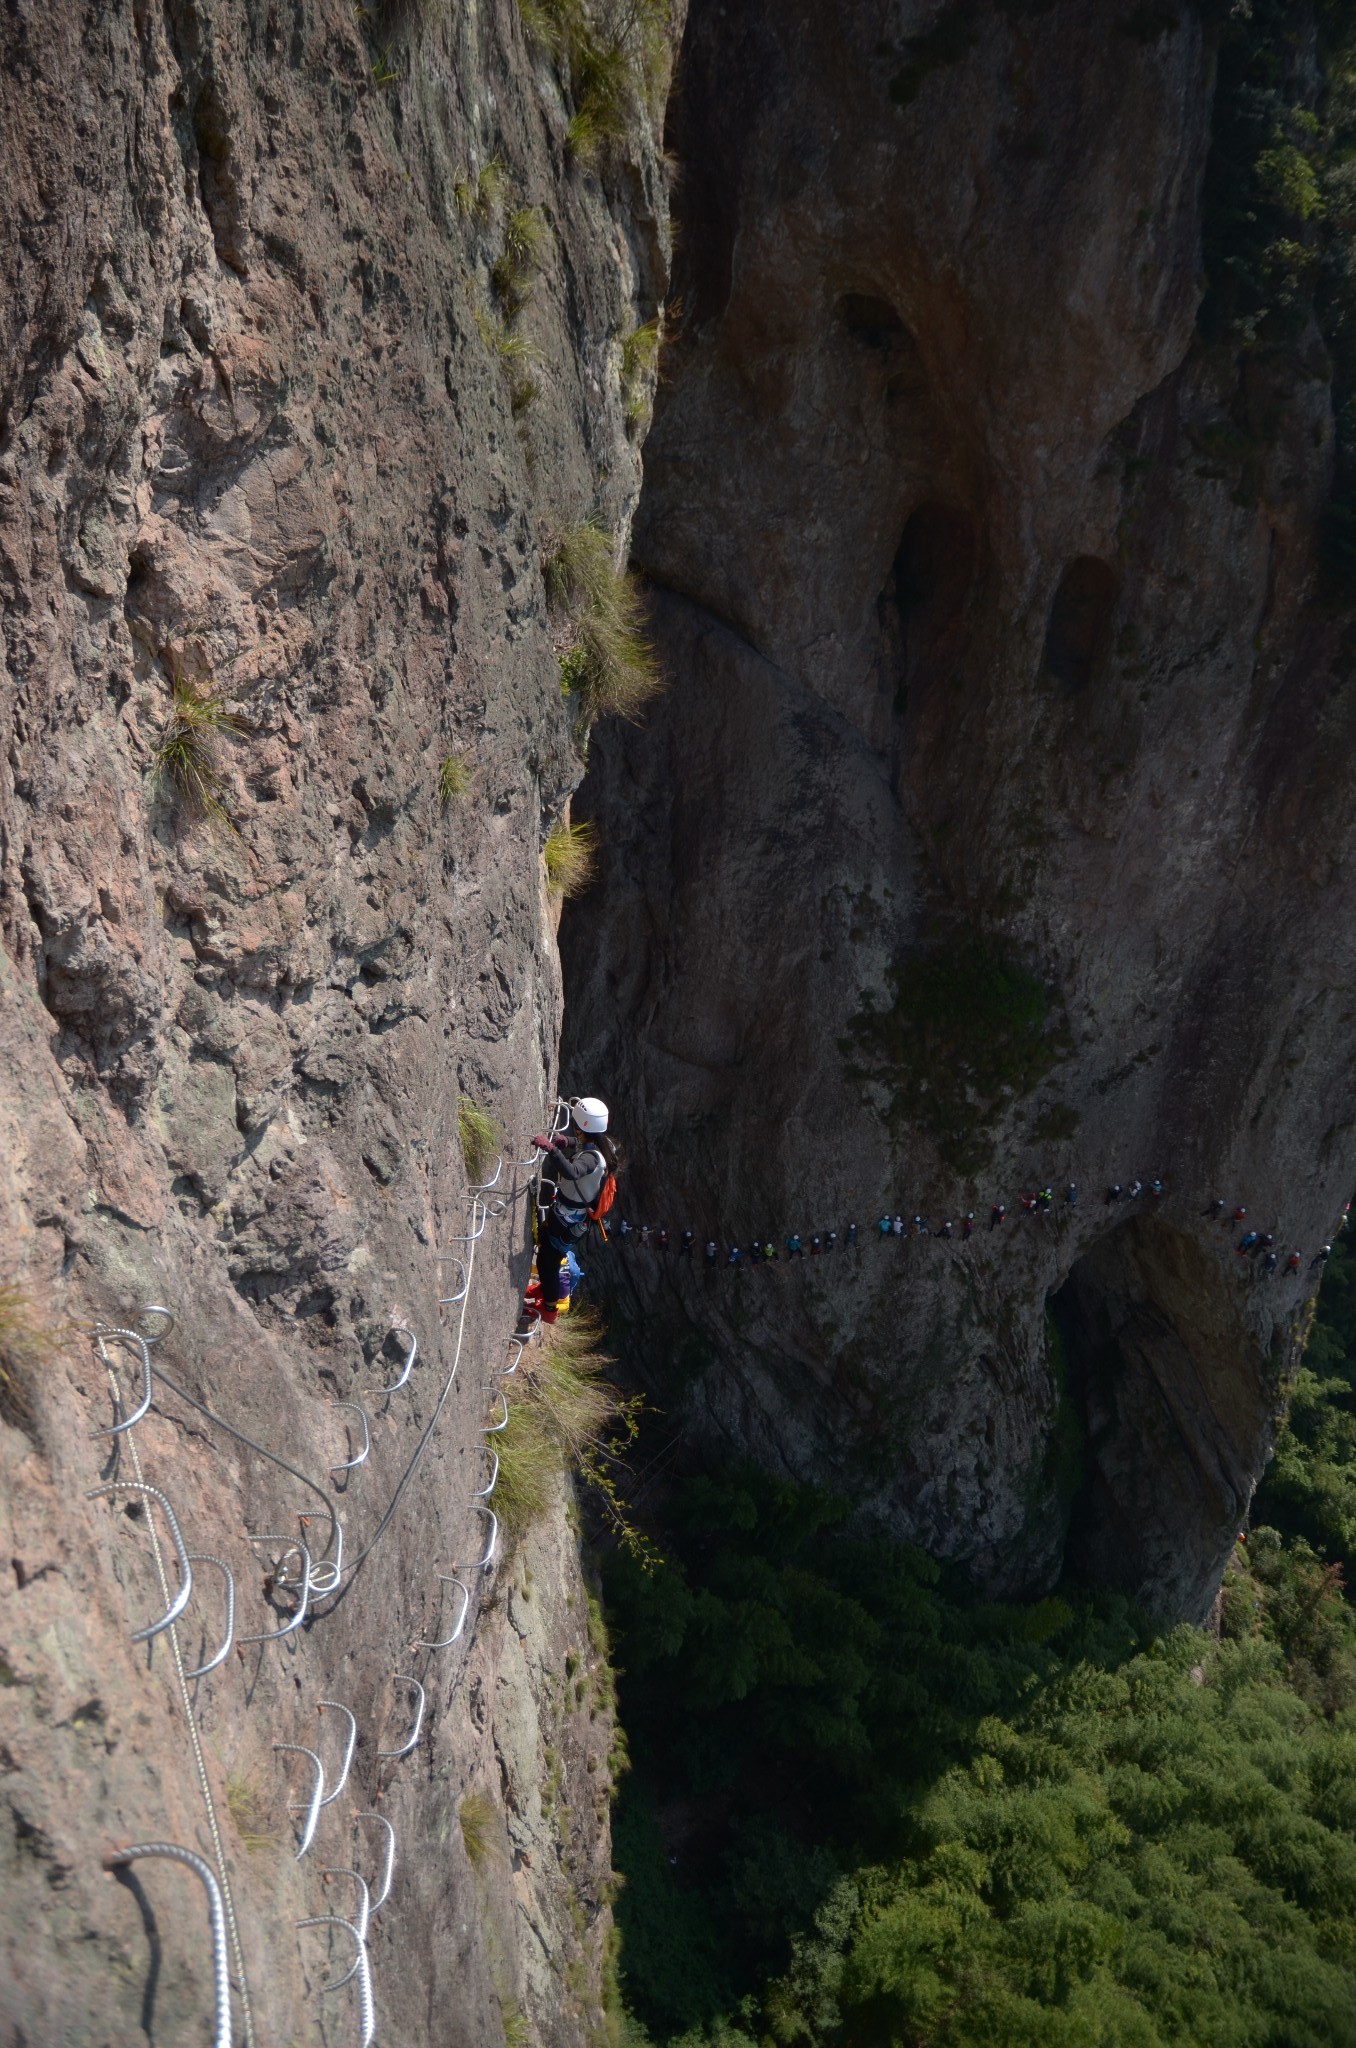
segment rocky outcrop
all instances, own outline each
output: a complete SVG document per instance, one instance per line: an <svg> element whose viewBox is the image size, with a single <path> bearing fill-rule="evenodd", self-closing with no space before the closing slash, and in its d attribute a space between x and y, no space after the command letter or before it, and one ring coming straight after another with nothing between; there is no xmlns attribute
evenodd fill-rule
<svg viewBox="0 0 1356 2048"><path fill-rule="evenodd" d="M259 2041L319 2039L324 1932L295 1934L298 1918L351 1908L351 1838L348 1807L378 1803L400 1838L395 1891L371 1944L382 2039L579 2043L601 2026L610 1713L563 1497L536 1552L482 1575L484 1442L529 1253L521 1194L485 1230L465 1308L451 1303L470 1203L456 1120L464 1099L486 1107L519 1151L552 1093L561 990L540 849L581 773L544 605L543 540L588 515L624 536L640 485L635 390L621 390L619 337L651 316L667 280L665 181L640 95L629 136L571 155L565 62L527 41L517 9L177 0L163 9L21 4L3 27L0 342L0 595L3 599L0 1028L5 1329L0 1850L5 1892L0 2038L36 2044L197 2039L211 2010L205 1908L191 1877L151 1864L116 1882L99 1868L109 1847L156 1837L211 1851L207 1812L166 1637L136 1649L127 1636L159 1603L147 1523L135 1496L89 1502L86 1489L131 1470L128 1440L90 1440L111 1419L109 1381L82 1328L168 1302L179 1320L156 1354L173 1380L317 1483L344 1525L349 1558L381 1536L330 1612L278 1643L251 1646L190 1688L234 1896ZM284 1542L315 1495L164 1389L134 1437L145 1476L173 1500L190 1549L224 1556L237 1576L241 1635L282 1626ZM272 1743L340 1745L327 1697L359 1716L354 1778L304 1863L291 1850L308 1765ZM496 1817L483 1866L470 1865L458 1820L467 1792L487 1794ZM458 1563L473 1594L464 1633L443 1653L410 1648L456 1622ZM395 1674L414 1673L429 1694L421 1744L396 1764L415 1697ZM191 1618L211 1646L216 1582L206 1567ZM406 1352L399 1324L420 1341L409 1386L382 1400ZM359 1448L353 1400L371 1411L370 1459L340 1476ZM518 258L502 269L507 220L533 208ZM430 1430L394 1519L380 1518ZM136 1356L114 1352L130 1400Z"/></svg>
<svg viewBox="0 0 1356 2048"><path fill-rule="evenodd" d="M1204 1616L1267 1452L1311 1272L1356 1171L1349 1105L1352 853L1350 606L1317 602L1318 524L1332 465L1331 369L1317 336L1247 355L1197 339L1202 181L1210 135L1213 53L1194 10L906 7L885 36L873 9L700 3L691 11L673 139L682 159L681 331L666 354L636 542L672 687L646 726L599 741L582 798L606 841L602 887L567 920L567 1074L629 1104L636 1215L739 1239L873 1222L878 1210L981 1216L974 1241L908 1243L737 1280L637 1253L613 1262L620 1299L645 1315L652 1371L708 1430L851 1493L1000 1592L1048 1585L1065 1561L1174 1615ZM1201 1209L1218 1192L1304 1258L1301 1278L1263 1283ZM984 1230L991 1201L1077 1180L1083 1198L1056 1220ZM1163 1175L1170 1190L1153 1217L1101 1202L1104 1186Z"/></svg>

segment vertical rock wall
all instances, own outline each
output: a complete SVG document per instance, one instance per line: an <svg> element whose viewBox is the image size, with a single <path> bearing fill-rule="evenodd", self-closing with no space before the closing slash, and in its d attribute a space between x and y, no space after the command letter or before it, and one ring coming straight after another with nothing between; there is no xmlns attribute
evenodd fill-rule
<svg viewBox="0 0 1356 2048"><path fill-rule="evenodd" d="M1077 1561L1173 1614L1204 1614L1266 1453L1311 1269L1356 1172L1351 1113L1353 816L1349 606L1318 602L1319 520L1333 460L1329 365L1317 335L1246 359L1195 336L1214 61L1196 10L742 5L693 7L672 139L686 167L680 200L683 330L666 356L637 537L673 687L646 727L601 740L582 797L607 843L603 887L567 921L567 1076L612 1090L630 1109L637 1216L741 1240L873 1223L880 1210L981 1217L973 1243L919 1242L737 1281L632 1255L617 1279L704 1426L801 1474L831 1480L999 1590L1050 1582L1079 1492ZM1218 1192L1304 1257L1301 1278L1262 1285L1201 1209ZM1083 1200L1056 1221L984 1231L991 1202L1077 1180ZM1153 1220L1101 1204L1105 1186L1163 1175L1170 1191ZM1068 1371L1048 1344L1047 1303L1076 1303Z"/></svg>
<svg viewBox="0 0 1356 2048"><path fill-rule="evenodd" d="M146 1521L133 1495L87 1502L86 1488L132 1471L130 1441L89 1437L111 1420L108 1380L80 1326L168 1302L179 1321L155 1353L173 1379L310 1478L334 1501L351 1559L368 1543L427 1429L429 1441L392 1522L329 1614L277 1643L251 1645L190 1688L233 1890L260 2044L351 2033L353 1989L320 2003L326 1931L294 1932L307 1914L353 1911L352 1880L319 1875L377 1850L349 1813L376 1804L400 1839L394 1892L371 1941L380 2039L576 2043L597 2034L607 1922L607 1693L563 1496L533 1551L483 1574L485 1447L528 1255L522 1196L487 1224L465 1307L453 1303L470 1203L455 1121L463 1095L491 1110L517 1153L552 1095L561 991L540 847L581 772L548 630L540 564L546 534L591 514L624 536L641 475L619 376L620 335L652 314L667 279L666 193L646 116L592 168L569 157L562 67L527 41L513 2L354 9L338 0L21 5L0 30L0 262L0 722L0 1238L7 1295L0 1663L0 2039L69 2045L208 2038L206 1907L193 1878L164 1864L105 1879L104 1852L149 1837L212 1848L167 1637L138 1649L128 1633L160 1605ZM331 1543L314 1494L164 1390L133 1436L145 1475L172 1499L190 1549L223 1556L237 1576L241 1636L280 1627L295 1600L265 1580L308 1506L316 1554ZM292 1859L309 1764L272 1743L318 1744L334 1782L343 1728L325 1697L358 1714L354 1775L301 1863ZM537 275L514 329L532 356L503 353L505 295L491 281L511 209L539 208ZM218 781L195 810L156 763L179 692ZM210 1648L222 1609L213 1568L201 1566L183 1640ZM497 1816L473 1870L457 1818L469 1790ZM458 1566L472 1597L464 1631L443 1653L411 1648L454 1627ZM407 1349L394 1324L416 1333L420 1355L405 1389L381 1399ZM403 1673L427 1688L422 1740L397 1764L416 1698ZM371 1455L345 1475L361 1425L338 1401L366 1402ZM471 786L444 804L439 770L455 754ZM114 1349L130 1399L137 1358Z"/></svg>

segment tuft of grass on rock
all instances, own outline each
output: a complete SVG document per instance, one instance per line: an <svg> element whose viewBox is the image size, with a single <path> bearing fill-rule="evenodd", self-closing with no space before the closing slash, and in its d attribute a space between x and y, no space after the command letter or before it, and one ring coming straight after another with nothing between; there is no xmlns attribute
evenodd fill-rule
<svg viewBox="0 0 1356 2048"><path fill-rule="evenodd" d="M281 1839L281 1833L271 1800L253 1777L239 1773L229 1775L226 1782L226 1804L243 1848L250 1855L278 1847Z"/></svg>
<svg viewBox="0 0 1356 2048"><path fill-rule="evenodd" d="M473 771L469 755L462 751L454 751L444 758L439 767L438 790L441 808L445 811L470 791L473 780Z"/></svg>
<svg viewBox="0 0 1356 2048"><path fill-rule="evenodd" d="M239 716L227 708L227 694L221 686L202 686L181 670L176 670L171 679L171 711L153 751L153 774L171 788L179 805L190 815L230 824L223 800L224 781L218 764L217 745L220 737L245 730Z"/></svg>
<svg viewBox="0 0 1356 2048"><path fill-rule="evenodd" d="M468 1178L472 1182L481 1181L502 1145L502 1135L498 1122L489 1110L463 1095L459 1098L457 1106L457 1130Z"/></svg>
<svg viewBox="0 0 1356 2048"><path fill-rule="evenodd" d="M540 207L520 206L511 210L505 219L501 252L492 269L492 281L499 296L514 312L520 309L530 289L533 276L539 267L546 238L546 223Z"/></svg>
<svg viewBox="0 0 1356 2048"><path fill-rule="evenodd" d="M459 1806L459 1818L463 1842L468 1858L475 1869L482 1869L495 1859L498 1851L497 1812L494 1800L487 1791L479 1790L466 1793Z"/></svg>
<svg viewBox="0 0 1356 2048"><path fill-rule="evenodd" d="M591 823L571 824L559 819L551 828L544 843L543 854L549 893L568 899L582 894L593 880L596 872L597 834Z"/></svg>
<svg viewBox="0 0 1356 2048"><path fill-rule="evenodd" d="M42 1312L29 1285L16 1279L0 1283L0 1418L12 1426L29 1432L33 1421L33 1392L38 1379L65 1350L69 1332L65 1324L53 1324Z"/></svg>
<svg viewBox="0 0 1356 2048"><path fill-rule="evenodd" d="M566 611L575 627L577 657L571 665L568 682L587 720L610 713L632 718L662 687L657 661L645 631L644 599L636 577L615 567L611 537L593 521L586 521L564 532L544 562L547 591L552 604Z"/></svg>
<svg viewBox="0 0 1356 2048"><path fill-rule="evenodd" d="M527 338L519 334L506 322L497 320L482 307L477 307L474 316L479 334L488 349L505 365L525 364L540 359L540 350Z"/></svg>
<svg viewBox="0 0 1356 2048"><path fill-rule="evenodd" d="M628 427L634 428L643 420L647 409L649 381L656 367L662 338L662 312L649 321L633 328L621 337L620 384Z"/></svg>
<svg viewBox="0 0 1356 2048"><path fill-rule="evenodd" d="M507 168L497 156L489 159L474 178L467 169L460 170L453 180L453 197L459 214L465 219L474 219L482 225L489 225L500 204L508 181Z"/></svg>
<svg viewBox="0 0 1356 2048"><path fill-rule="evenodd" d="M618 1394L603 1376L613 1363L600 1348L601 1324L589 1311L575 1307L555 1325L542 1329L540 1345L524 1352L506 1428L494 1439L501 1458L494 1500L508 1539L514 1541L548 1508L559 1477L593 1455L605 1453L604 1433L621 1406Z"/></svg>
<svg viewBox="0 0 1356 2048"><path fill-rule="evenodd" d="M571 162L586 166L594 161L605 142L625 140L647 114L656 120L666 97L672 65L670 0L517 0L525 35L536 47L552 56L566 75L574 110L567 129L566 146Z"/></svg>

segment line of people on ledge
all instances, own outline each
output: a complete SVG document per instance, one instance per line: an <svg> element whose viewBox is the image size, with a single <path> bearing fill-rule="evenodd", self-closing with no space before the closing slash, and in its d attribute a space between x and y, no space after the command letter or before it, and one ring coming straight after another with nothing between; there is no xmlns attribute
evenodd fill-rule
<svg viewBox="0 0 1356 2048"><path fill-rule="evenodd" d="M861 1235L856 1221L847 1223L841 1235L835 1228L807 1236L792 1231L779 1241L759 1238L743 1242L713 1235L700 1240L691 1227L674 1235L666 1226L635 1225L623 1217L614 1232L621 1248L701 1261L707 1267L765 1266L830 1255L839 1249L857 1251ZM1306 1271L1304 1251L1278 1246L1275 1233L1245 1229L1249 1210L1242 1204L1230 1208L1224 1197L1215 1197L1200 1214L1242 1231L1235 1251L1244 1270L1252 1276L1293 1278ZM922 1215L881 1214L871 1233L881 1245L908 1238L964 1242L972 1237L979 1226L975 1211L956 1217L944 1216L934 1224ZM1069 1182L1058 1201L1050 1185L1022 1192L1017 1199L1020 1213L1038 1222L1079 1207L1079 1184ZM1102 1199L1105 1206L1144 1201L1151 1208L1163 1200L1168 1190L1162 1177L1108 1186ZM1008 1222L1007 1202L997 1199L988 1211L987 1230L991 1233ZM1307 1272L1320 1271L1333 1251L1328 1242L1308 1259ZM1339 1232L1347 1226L1349 1202L1337 1223Z"/></svg>

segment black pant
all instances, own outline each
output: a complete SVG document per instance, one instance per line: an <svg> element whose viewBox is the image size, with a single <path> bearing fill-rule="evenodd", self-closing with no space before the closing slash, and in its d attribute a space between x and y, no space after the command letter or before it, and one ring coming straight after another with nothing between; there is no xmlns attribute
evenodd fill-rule
<svg viewBox="0 0 1356 2048"><path fill-rule="evenodd" d="M537 1250L537 1263L542 1307L558 1307L561 1294L561 1266L566 1255L573 1247L575 1240L565 1234L565 1227L551 1220L541 1228Z"/></svg>

